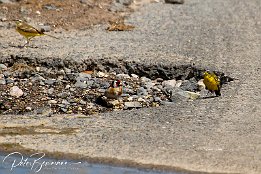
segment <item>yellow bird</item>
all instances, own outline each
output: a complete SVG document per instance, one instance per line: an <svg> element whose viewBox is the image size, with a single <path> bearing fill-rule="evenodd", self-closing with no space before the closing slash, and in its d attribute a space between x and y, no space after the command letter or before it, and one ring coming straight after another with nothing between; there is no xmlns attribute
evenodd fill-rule
<svg viewBox="0 0 261 174"><path fill-rule="evenodd" d="M16 24L16 31L18 32L27 39L27 41L25 45L22 46L25 47L28 43L29 45L29 41L33 38L37 36L43 36L45 35L58 39L58 38L51 35L45 34L44 32L37 29L32 26L29 25L25 23L20 20L15 20Z"/></svg>
<svg viewBox="0 0 261 174"><path fill-rule="evenodd" d="M213 93L214 91L216 95L217 96L221 96L220 89L221 88L220 84L220 80L214 73L210 73L206 71L205 73L204 71L204 78L203 82L205 85L207 90L208 90Z"/></svg>

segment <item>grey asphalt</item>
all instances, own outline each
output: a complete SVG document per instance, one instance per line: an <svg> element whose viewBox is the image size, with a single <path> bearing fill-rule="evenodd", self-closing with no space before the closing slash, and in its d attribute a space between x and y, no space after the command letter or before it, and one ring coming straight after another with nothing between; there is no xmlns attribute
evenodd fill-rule
<svg viewBox="0 0 261 174"><path fill-rule="evenodd" d="M139 9L128 18L127 22L136 26L135 30L128 32L105 32L103 26L98 26L93 29L79 32L68 32L58 33L57 36L64 37L61 41L46 37L34 40L34 44L39 46L39 49L28 48L23 50L13 47L9 47L10 44L17 44L18 37L13 34L11 30L1 31L1 47L0 57L9 58L10 54L34 57L41 59L48 57L67 59L98 59L103 58L132 60L143 63L170 63L183 64L192 63L196 66L220 71L236 79L222 88L222 96L216 98L197 100L193 102L180 102L162 107L100 114L93 117L82 118L61 116L56 116L49 118L27 119L33 124L44 119L46 125L54 125L58 127L79 127L77 134L69 136L61 135L33 135L10 137L0 137L0 142L18 142L25 147L38 150L57 151L67 153L73 153L91 158L110 159L118 159L120 163L138 163L165 168L176 168L197 171L221 173L239 173L256 174L261 173L261 87L260 69L261 41L261 0L255 0L186 0L184 5L178 5L159 3L151 3ZM17 123L21 124L23 117L3 116L3 124ZM6 35L11 37L8 39L4 39Z"/></svg>

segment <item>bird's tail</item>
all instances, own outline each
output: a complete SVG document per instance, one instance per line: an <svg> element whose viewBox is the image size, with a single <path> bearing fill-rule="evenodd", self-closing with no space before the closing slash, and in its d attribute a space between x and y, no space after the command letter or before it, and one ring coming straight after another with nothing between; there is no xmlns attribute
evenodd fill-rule
<svg viewBox="0 0 261 174"><path fill-rule="evenodd" d="M44 35L57 39L59 39L59 38L48 34L44 33Z"/></svg>
<svg viewBox="0 0 261 174"><path fill-rule="evenodd" d="M220 89L215 91L216 96L221 96L221 94Z"/></svg>

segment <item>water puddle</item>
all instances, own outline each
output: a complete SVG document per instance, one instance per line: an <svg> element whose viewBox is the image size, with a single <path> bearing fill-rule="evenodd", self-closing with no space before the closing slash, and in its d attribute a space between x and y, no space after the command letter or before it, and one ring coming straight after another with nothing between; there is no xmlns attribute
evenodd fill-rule
<svg viewBox="0 0 261 174"><path fill-rule="evenodd" d="M31 157L25 156L17 152L6 154L0 154L0 174L68 174L109 174L184 174L184 173L156 171L141 169L123 167L109 166L110 165L93 164L82 161L61 160L46 158L42 156L45 154L38 154L38 156L35 154L31 155Z"/></svg>

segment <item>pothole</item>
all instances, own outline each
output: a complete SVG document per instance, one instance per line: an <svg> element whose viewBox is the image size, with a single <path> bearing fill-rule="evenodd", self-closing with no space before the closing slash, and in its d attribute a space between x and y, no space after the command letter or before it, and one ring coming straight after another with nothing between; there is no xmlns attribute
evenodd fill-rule
<svg viewBox="0 0 261 174"><path fill-rule="evenodd" d="M136 108L155 107L166 104L173 104L180 100L194 100L200 98L215 96L205 90L202 81L204 69L197 68L190 64L184 65L168 65L160 64L154 65L142 64L135 62L130 62L119 60L109 60L105 59L77 61L47 58L43 60L42 59L12 56L10 59L0 60L0 95L0 114L40 114L49 116L53 114L64 114L79 113L88 115L91 114L116 110L124 110ZM122 93L115 97L103 97L113 83L116 84L122 84ZM220 79L221 86L234 79L232 79L221 72L214 72Z"/></svg>

